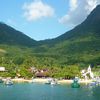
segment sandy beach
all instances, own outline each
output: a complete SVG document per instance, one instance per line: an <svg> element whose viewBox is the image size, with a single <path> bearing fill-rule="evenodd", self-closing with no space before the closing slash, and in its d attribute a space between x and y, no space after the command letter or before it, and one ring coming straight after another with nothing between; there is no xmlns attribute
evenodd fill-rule
<svg viewBox="0 0 100 100"><path fill-rule="evenodd" d="M33 83L31 82L36 83L44 83L48 82L48 79L44 78L34 78L33 80L29 79L31 80L20 78L16 78L11 80L14 82L20 82L18 83L23 82ZM73 80L58 80L57 83L60 84L69 84L73 82ZM85 84L92 82L92 80L80 80L79 83L87 83Z"/></svg>
<svg viewBox="0 0 100 100"><path fill-rule="evenodd" d="M33 81L31 80L30 80L22 78L15 78L11 80L14 82L19 82L17 83L26 82L31 83Z"/></svg>

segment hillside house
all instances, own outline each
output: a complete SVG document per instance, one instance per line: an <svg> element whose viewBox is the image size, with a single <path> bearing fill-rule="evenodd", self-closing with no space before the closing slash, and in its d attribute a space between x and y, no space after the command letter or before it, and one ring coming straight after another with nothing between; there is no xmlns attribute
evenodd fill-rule
<svg viewBox="0 0 100 100"><path fill-rule="evenodd" d="M2 72L6 71L5 68L6 67L0 67L0 72Z"/></svg>

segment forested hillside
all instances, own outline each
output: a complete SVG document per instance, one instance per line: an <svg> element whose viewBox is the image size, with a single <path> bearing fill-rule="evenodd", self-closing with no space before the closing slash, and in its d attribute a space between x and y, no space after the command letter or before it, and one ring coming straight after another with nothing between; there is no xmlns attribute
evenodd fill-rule
<svg viewBox="0 0 100 100"><path fill-rule="evenodd" d="M0 23L0 66L4 66L8 69L10 70L11 69L16 68L16 66L22 66L25 68L29 68L30 66L34 66L39 68L46 67L60 67L76 65L75 66L85 67L91 64L95 66L100 65L100 5L93 10L84 22L77 26L73 29L56 38L49 40L40 41L36 41L27 36L22 33L3 23Z"/></svg>
<svg viewBox="0 0 100 100"><path fill-rule="evenodd" d="M32 47L32 46L36 45L36 41L27 36L21 32L16 30L13 28L1 22L0 25L0 44L14 45L24 46L28 47Z"/></svg>

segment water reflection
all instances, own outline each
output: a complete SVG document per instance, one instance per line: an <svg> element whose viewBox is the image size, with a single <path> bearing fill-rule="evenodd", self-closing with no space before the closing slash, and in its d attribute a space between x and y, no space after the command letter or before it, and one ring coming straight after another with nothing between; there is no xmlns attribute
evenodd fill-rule
<svg viewBox="0 0 100 100"><path fill-rule="evenodd" d="M93 90L93 96L95 99L93 100L100 100L100 86L97 86L91 90Z"/></svg>
<svg viewBox="0 0 100 100"><path fill-rule="evenodd" d="M71 86L66 84L64 85L54 85L54 86L42 84L14 84L13 86L9 87L3 86L5 85L0 85L0 100L100 100L100 88L99 86L89 87L89 85L81 85L81 87L79 88L71 88Z"/></svg>

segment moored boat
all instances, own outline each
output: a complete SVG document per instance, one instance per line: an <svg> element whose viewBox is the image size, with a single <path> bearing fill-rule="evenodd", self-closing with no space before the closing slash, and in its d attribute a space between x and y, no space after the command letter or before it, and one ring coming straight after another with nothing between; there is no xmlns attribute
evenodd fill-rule
<svg viewBox="0 0 100 100"><path fill-rule="evenodd" d="M44 84L48 84L55 85L57 84L57 80L55 79L50 79Z"/></svg>
<svg viewBox="0 0 100 100"><path fill-rule="evenodd" d="M0 76L0 83L3 83L3 80Z"/></svg>
<svg viewBox="0 0 100 100"><path fill-rule="evenodd" d="M55 79L51 81L51 85L56 85L57 83L57 81Z"/></svg>
<svg viewBox="0 0 100 100"><path fill-rule="evenodd" d="M78 82L78 78L75 78L73 81L73 83L71 85L72 88L80 88L80 84Z"/></svg>
<svg viewBox="0 0 100 100"><path fill-rule="evenodd" d="M100 84L100 77L96 77L93 81L93 82L90 83L89 86L99 86Z"/></svg>
<svg viewBox="0 0 100 100"><path fill-rule="evenodd" d="M9 85L13 85L13 81L10 79L6 79L5 84L6 85L11 86Z"/></svg>

